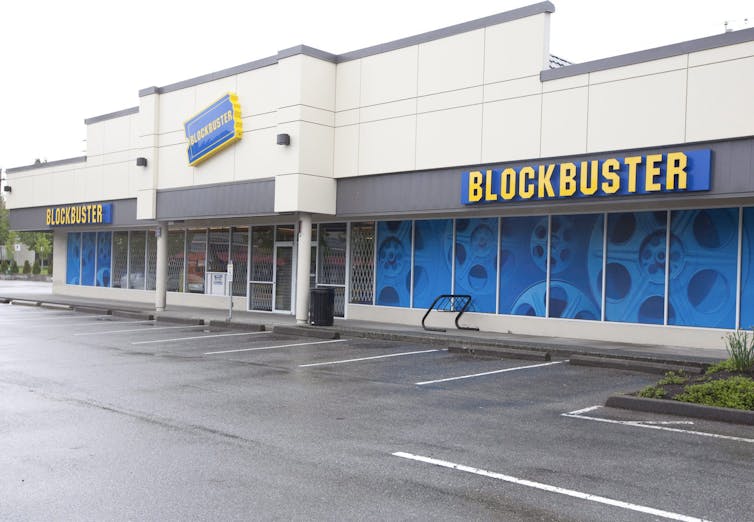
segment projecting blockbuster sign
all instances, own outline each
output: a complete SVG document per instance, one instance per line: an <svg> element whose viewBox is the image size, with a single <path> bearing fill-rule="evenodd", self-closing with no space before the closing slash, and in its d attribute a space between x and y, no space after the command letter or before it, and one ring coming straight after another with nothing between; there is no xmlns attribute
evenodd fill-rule
<svg viewBox="0 0 754 522"><path fill-rule="evenodd" d="M461 188L461 203L465 205L511 201L526 201L613 196L626 196L642 194L708 191L711 187L711 149L629 156L621 158L613 157L600 160L578 161L475 170L462 173Z"/></svg>
<svg viewBox="0 0 754 522"><path fill-rule="evenodd" d="M192 118L184 123L186 137L188 141L188 159L189 165L194 166L205 160L242 138L242 123L241 110L237 95L233 93L228 93Z"/></svg>
<svg viewBox="0 0 754 522"><path fill-rule="evenodd" d="M85 225L102 224L112 224L112 203L88 203L54 207L50 207L46 209L46 225L51 226Z"/></svg>

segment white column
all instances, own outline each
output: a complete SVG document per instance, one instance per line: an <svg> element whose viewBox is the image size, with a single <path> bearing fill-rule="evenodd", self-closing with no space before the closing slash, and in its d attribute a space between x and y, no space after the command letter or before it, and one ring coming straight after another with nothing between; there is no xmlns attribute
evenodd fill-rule
<svg viewBox="0 0 754 522"><path fill-rule="evenodd" d="M309 283L311 252L311 239L312 223L310 214L303 213L299 215L299 226L297 246L296 297L296 320L297 324L308 324L309 293Z"/></svg>
<svg viewBox="0 0 754 522"><path fill-rule="evenodd" d="M156 268L156 278L155 307L156 311L164 311L166 306L167 275L168 257L168 226L166 222L159 222L157 230L157 245Z"/></svg>

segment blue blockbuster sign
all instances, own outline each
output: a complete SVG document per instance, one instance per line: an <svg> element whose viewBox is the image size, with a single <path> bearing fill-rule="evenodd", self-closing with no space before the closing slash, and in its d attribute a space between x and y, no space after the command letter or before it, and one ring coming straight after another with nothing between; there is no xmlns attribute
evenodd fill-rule
<svg viewBox="0 0 754 522"><path fill-rule="evenodd" d="M53 207L46 208L46 225L51 226L112 224L112 203L88 203Z"/></svg>
<svg viewBox="0 0 754 522"><path fill-rule="evenodd" d="M607 159L518 166L475 170L462 173L461 186L461 203L465 205L511 201L533 201L540 200L664 193L707 191L711 189L711 149L683 152L675 152L607 158Z"/></svg>
<svg viewBox="0 0 754 522"><path fill-rule="evenodd" d="M242 138L242 122L240 105L236 94L228 93L195 116L184 123L185 133L188 143L188 157L189 165L194 166L227 147Z"/></svg>

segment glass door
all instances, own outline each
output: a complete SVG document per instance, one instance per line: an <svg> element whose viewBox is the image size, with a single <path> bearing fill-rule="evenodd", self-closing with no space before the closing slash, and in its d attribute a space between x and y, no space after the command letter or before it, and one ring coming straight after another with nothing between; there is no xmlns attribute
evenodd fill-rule
<svg viewBox="0 0 754 522"><path fill-rule="evenodd" d="M274 311L291 311L292 297L293 254L293 244L290 242L275 242L275 255L274 266L275 270L274 281Z"/></svg>

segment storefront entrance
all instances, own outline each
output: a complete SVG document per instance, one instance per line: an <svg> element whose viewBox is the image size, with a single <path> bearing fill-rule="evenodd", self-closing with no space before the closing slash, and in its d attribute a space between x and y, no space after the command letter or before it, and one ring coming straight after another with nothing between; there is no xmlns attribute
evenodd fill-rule
<svg viewBox="0 0 754 522"><path fill-rule="evenodd" d="M293 294L293 281L295 257L294 252L294 225L289 225L252 226L250 251L251 257L249 275L248 309L255 311L267 311L288 313L292 312Z"/></svg>

